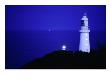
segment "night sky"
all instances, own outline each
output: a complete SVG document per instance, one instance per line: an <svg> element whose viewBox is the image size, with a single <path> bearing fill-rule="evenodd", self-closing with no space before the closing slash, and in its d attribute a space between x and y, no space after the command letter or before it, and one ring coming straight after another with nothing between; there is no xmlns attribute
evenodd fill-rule
<svg viewBox="0 0 110 82"><path fill-rule="evenodd" d="M106 43L106 6L104 5L85 5L87 6L81 5L83 6L79 5L31 5L33 6L25 5L26 6L20 5L6 5L5 8L5 43L6 59L5 57L6 63L6 68L18 68L24 64L37 58L42 57L46 54L51 52L57 50L61 49L62 44L67 46L67 50L73 51L77 51L79 46L79 39L80 35L79 31L81 27L81 19L84 13L86 12L89 20L90 36L90 43L91 49L96 49L96 51L98 47L97 44L98 43L105 45Z"/></svg>

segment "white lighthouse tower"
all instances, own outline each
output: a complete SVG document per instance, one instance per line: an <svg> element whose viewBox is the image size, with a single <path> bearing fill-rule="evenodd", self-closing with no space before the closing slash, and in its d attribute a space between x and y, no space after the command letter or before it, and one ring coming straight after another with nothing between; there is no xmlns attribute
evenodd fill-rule
<svg viewBox="0 0 110 82"><path fill-rule="evenodd" d="M88 52L89 54L90 50L90 47L89 34L90 31L88 27L88 21L87 14L85 12L81 20L81 24L80 37L79 50L80 51L84 52Z"/></svg>

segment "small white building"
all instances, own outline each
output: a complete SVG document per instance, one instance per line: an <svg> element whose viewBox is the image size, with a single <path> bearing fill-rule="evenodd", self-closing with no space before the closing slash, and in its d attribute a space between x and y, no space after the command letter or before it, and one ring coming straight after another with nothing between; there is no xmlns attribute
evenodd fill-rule
<svg viewBox="0 0 110 82"><path fill-rule="evenodd" d="M62 50L66 50L66 45L62 45Z"/></svg>

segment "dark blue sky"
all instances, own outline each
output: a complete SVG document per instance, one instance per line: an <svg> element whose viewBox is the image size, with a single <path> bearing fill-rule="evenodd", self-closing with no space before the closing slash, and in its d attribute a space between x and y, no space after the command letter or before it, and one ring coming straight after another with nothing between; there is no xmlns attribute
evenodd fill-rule
<svg viewBox="0 0 110 82"><path fill-rule="evenodd" d="M48 30L50 28L54 30L79 30L80 28L80 20L84 13L86 12L88 16L89 20L89 25L92 31L93 30L102 30L106 31L105 30L106 17L105 19L106 12L105 14L106 9L105 9L106 7L102 5L90 6L78 6L66 5L68 6L62 5L63 6L59 5L46 5L48 6L43 5L40 5L36 6L6 6L6 17L7 15L6 21L8 21L6 25L7 30Z"/></svg>
<svg viewBox="0 0 110 82"><path fill-rule="evenodd" d="M40 57L44 56L44 55L53 51L61 49L62 44L67 46L67 50L73 51L77 51L79 47L79 39L80 35L79 31L81 27L81 19L84 13L86 12L89 20L90 36L90 45L91 49L96 49L98 48L97 43L106 44L106 6L102 5L85 5L87 6L81 5L83 6L79 5L31 5L33 6L25 5L26 6L20 5L6 5L5 8L5 49L6 57L6 68L18 68L28 62ZM51 29L52 31L50 32L47 30Z"/></svg>

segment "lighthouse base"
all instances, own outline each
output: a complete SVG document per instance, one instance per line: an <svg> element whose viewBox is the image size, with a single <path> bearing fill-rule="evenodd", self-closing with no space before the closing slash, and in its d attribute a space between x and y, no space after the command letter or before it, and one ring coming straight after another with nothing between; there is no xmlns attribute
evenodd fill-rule
<svg viewBox="0 0 110 82"><path fill-rule="evenodd" d="M81 32L80 34L80 38L79 51L86 52L88 52L89 54L90 50L90 46L89 37L89 32Z"/></svg>

